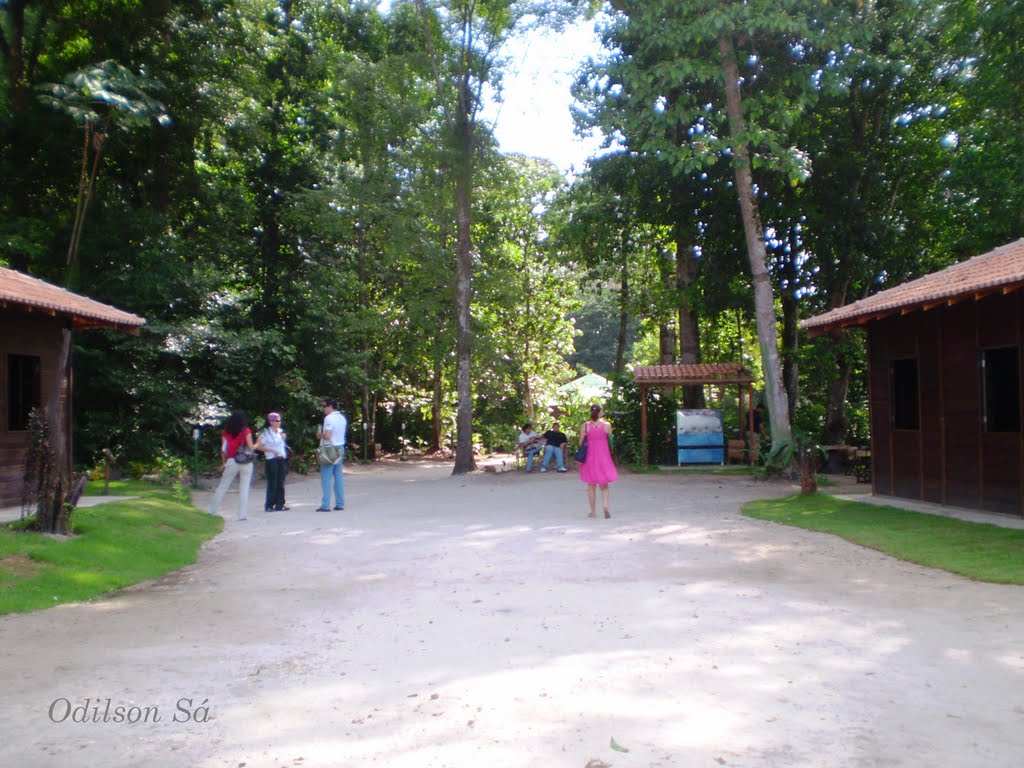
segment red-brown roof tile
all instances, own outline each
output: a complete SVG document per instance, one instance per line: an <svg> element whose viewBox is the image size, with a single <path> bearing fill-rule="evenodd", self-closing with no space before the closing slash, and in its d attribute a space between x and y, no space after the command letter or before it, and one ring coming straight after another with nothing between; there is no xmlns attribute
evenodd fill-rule
<svg viewBox="0 0 1024 768"><path fill-rule="evenodd" d="M0 267L0 307L15 306L34 312L39 311L53 316L60 315L70 318L76 330L92 328L112 328L138 335L138 329L145 323L145 319L100 302L71 292L15 270Z"/></svg>
<svg viewBox="0 0 1024 768"><path fill-rule="evenodd" d="M930 309L968 299L979 299L992 293L1007 293L1024 286L1024 238L951 266L942 270L880 292L861 300L802 321L801 325L813 335L837 329L863 324L897 312L905 314L910 311Z"/></svg>
<svg viewBox="0 0 1024 768"><path fill-rule="evenodd" d="M673 365L635 366L633 373L635 381L639 384L659 384L674 385L722 382L749 382L753 380L747 371L739 364L671 364Z"/></svg>

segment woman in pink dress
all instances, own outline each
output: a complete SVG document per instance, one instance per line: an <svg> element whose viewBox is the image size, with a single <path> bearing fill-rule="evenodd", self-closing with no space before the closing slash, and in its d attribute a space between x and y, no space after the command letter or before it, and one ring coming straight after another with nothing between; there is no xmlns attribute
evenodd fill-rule
<svg viewBox="0 0 1024 768"><path fill-rule="evenodd" d="M609 497L609 484L617 480L618 474L611 455L609 442L612 430L611 425L602 418L604 409L599 404L591 405L591 418L580 427L580 440L587 442L587 456L580 468L580 480L588 485L588 497L590 508L589 518L596 518L596 487L601 489L603 513L605 518L611 517L608 507Z"/></svg>

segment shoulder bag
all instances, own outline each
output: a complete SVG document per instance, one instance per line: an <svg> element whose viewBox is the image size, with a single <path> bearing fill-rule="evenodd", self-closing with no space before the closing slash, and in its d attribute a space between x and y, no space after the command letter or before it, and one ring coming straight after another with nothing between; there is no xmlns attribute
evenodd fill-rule
<svg viewBox="0 0 1024 768"><path fill-rule="evenodd" d="M254 450L247 445L244 436L235 453L234 458L236 464L245 464L252 463L256 458L256 454Z"/></svg>
<svg viewBox="0 0 1024 768"><path fill-rule="evenodd" d="M579 463L583 463L586 461L587 453L587 432L582 439L579 447L573 456L574 460Z"/></svg>
<svg viewBox="0 0 1024 768"><path fill-rule="evenodd" d="M317 458L320 465L333 465L338 463L342 455L342 447L334 445L328 440L322 440L317 451Z"/></svg>

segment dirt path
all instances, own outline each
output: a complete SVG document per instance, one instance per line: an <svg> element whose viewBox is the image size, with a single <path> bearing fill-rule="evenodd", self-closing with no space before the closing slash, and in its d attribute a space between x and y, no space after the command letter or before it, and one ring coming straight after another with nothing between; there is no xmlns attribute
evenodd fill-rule
<svg viewBox="0 0 1024 768"><path fill-rule="evenodd" d="M1024 589L981 584L900 562L834 538L743 518L737 511L743 501L791 491L742 479L665 475L626 476L612 488L613 520L586 520L583 488L572 474L449 476L450 466L424 464L359 468L347 472L345 513L316 513L318 482L290 480L287 513L263 514L261 486L254 488L249 521L227 520L226 532L206 546L197 565L101 601L0 619L0 679L3 683L0 753L9 766L247 766L387 766L391 768L583 768L592 758L619 768L661 766L888 766L1017 768L1024 745Z"/></svg>

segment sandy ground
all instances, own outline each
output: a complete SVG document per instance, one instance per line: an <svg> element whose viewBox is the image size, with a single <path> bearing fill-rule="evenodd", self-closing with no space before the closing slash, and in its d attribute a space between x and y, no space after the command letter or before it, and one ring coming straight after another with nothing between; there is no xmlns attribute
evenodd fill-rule
<svg viewBox="0 0 1024 768"><path fill-rule="evenodd" d="M631 766L951 766L1019 767L1024 751L1024 588L982 584L908 564L831 537L743 518L738 507L748 500L792 491L746 479L674 474L626 475L612 489L613 520L585 520L585 492L574 475L509 473L451 478L450 466L425 463L347 469L345 513L316 513L318 481L289 477L289 513L263 514L261 485L254 485L248 522L228 517L224 533L204 547L197 565L92 603L0 618L0 678L3 684L0 763L11 766L358 766L484 768Z"/></svg>

